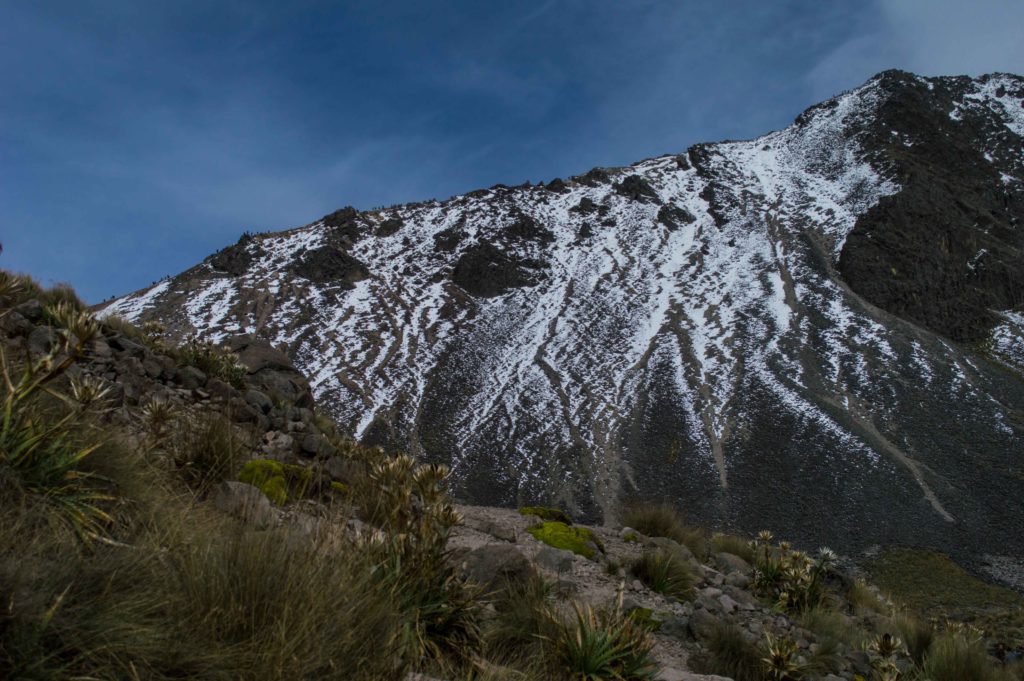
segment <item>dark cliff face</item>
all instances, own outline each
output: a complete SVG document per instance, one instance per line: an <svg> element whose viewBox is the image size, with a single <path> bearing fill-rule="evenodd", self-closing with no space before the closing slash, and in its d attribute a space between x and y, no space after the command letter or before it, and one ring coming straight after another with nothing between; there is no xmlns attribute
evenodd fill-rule
<svg viewBox="0 0 1024 681"><path fill-rule="evenodd" d="M801 542L854 550L877 543L904 542L960 552L1024 554L1024 508L1012 504L1024 472L1024 310L1021 299L1024 96L1019 77L928 78L887 71L856 90L806 110L791 127L754 140L703 145L622 168L601 168L544 186L494 187L449 199L364 212L344 208L306 227L252 238L158 286L116 301L108 309L138 320L159 319L178 332L222 341L243 332L288 349L322 404L356 437L452 465L457 494L467 501L492 504L561 503L592 519L611 516L633 498L668 499L697 521L755 532L764 526Z"/></svg>
<svg viewBox="0 0 1024 681"><path fill-rule="evenodd" d="M985 341L999 319L996 312L1024 304L1024 181L1024 139L1001 122L998 111L987 105L958 106L975 85L968 77L928 83L906 73L888 72L879 78L888 95L864 134L864 147L901 187L897 193L883 198L860 218L847 240L839 261L840 272L853 289L875 305L957 341ZM991 93L997 101L1024 102L1024 82L1017 78L1011 84L996 86Z"/></svg>

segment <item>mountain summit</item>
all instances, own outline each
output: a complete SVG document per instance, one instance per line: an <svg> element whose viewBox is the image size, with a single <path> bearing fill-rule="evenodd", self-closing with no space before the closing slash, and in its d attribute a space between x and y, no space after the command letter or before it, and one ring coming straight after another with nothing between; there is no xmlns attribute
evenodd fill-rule
<svg viewBox="0 0 1024 681"><path fill-rule="evenodd" d="M697 521L755 531L765 526L803 543L826 542L848 551L880 543L910 543L959 552L1024 556L1024 377L1024 79L1011 75L927 78L888 70L856 89L804 111L789 128L748 141L696 145L685 152L533 186L497 186L452 198L365 212L345 208L299 229L248 236L172 279L109 303L104 311L214 340L249 333L283 348L310 378L317 400L358 438L451 464L460 498L494 505L542 501L563 504L586 516L610 518L631 498L669 499Z"/></svg>

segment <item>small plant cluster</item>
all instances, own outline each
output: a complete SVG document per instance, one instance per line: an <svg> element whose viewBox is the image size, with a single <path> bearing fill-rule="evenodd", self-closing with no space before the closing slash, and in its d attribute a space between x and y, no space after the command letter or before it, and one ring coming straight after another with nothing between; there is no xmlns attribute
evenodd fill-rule
<svg viewBox="0 0 1024 681"><path fill-rule="evenodd" d="M44 307L44 316L57 328L57 341L44 356L34 359L28 355L16 366L0 347L0 370L3 382L3 399L0 417L0 478L13 483L8 492L20 492L53 508L84 542L103 536L103 526L112 519L104 507L111 499L101 478L83 469L84 462L99 446L82 439L89 412L102 404L107 389L95 380L85 377L66 378L68 371L85 353L87 345L98 334L98 326L94 319L72 302L61 300ZM0 296L7 298L20 291L20 283L6 275L0 282Z"/></svg>
<svg viewBox="0 0 1024 681"><path fill-rule="evenodd" d="M754 571L752 586L755 593L774 602L783 610L795 613L804 612L824 604L829 595L825 580L837 557L831 549L821 548L814 558L791 547L788 542L781 541L774 545L771 532L762 531L753 542L754 554Z"/></svg>
<svg viewBox="0 0 1024 681"><path fill-rule="evenodd" d="M681 601L687 600L693 596L693 585L696 579L694 574L687 561L675 551L659 548L641 554L632 564L630 570L633 575L654 591Z"/></svg>
<svg viewBox="0 0 1024 681"><path fill-rule="evenodd" d="M372 466L368 475L376 494L364 512L378 530L361 535L357 546L370 557L375 566L374 573L392 592L406 616L398 646L404 659L416 664L424 660L437 662L471 656L480 646L479 611L475 591L459 578L448 557L447 543L452 528L462 521L444 490L449 470L443 465L418 463L409 455L398 455L385 458Z"/></svg>
<svg viewBox="0 0 1024 681"><path fill-rule="evenodd" d="M631 617L622 615L622 596L621 591L614 607L596 609L588 605L574 604L575 620L559 625L556 645L561 658L562 668L570 674L571 678L586 681L621 679L625 681L643 681L656 678L658 669L650 656L653 644L644 624Z"/></svg>
<svg viewBox="0 0 1024 681"><path fill-rule="evenodd" d="M201 340L194 336L187 339L177 350L177 358L180 364L197 368L209 376L217 377L236 388L243 388L245 384L246 367L239 363L237 355L207 340Z"/></svg>
<svg viewBox="0 0 1024 681"><path fill-rule="evenodd" d="M699 559L706 557L708 553L706 534L703 530L686 525L675 508L667 503L638 505L628 510L622 520L625 525L649 537L661 537L670 539L687 548Z"/></svg>

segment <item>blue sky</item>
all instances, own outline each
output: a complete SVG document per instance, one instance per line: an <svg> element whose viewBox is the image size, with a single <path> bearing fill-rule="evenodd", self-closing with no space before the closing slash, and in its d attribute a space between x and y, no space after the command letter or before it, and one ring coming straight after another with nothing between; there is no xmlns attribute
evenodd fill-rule
<svg viewBox="0 0 1024 681"><path fill-rule="evenodd" d="M1024 71L1024 4L1018 0L761 1L606 0L375 2L128 2L123 1L0 3L0 257L0 267L30 273L44 283L71 282L90 303L133 290L194 264L247 231L303 225L344 204L362 208L447 196L498 183L534 182L684 149L695 142L752 137L787 125L804 108L894 66L928 75Z"/></svg>

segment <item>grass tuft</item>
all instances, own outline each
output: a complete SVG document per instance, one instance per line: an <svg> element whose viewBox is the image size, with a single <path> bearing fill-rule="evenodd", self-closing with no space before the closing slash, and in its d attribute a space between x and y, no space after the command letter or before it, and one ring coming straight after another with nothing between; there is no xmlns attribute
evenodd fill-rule
<svg viewBox="0 0 1024 681"><path fill-rule="evenodd" d="M692 661L693 670L702 673L726 676L738 681L763 681L761 656L761 652L756 643L752 642L736 624L720 622L714 629L706 643L706 653L695 657Z"/></svg>
<svg viewBox="0 0 1024 681"><path fill-rule="evenodd" d="M623 524L647 536L667 538L687 547L699 559L706 557L708 552L706 534L703 530L687 526L678 513L670 504L642 504L628 510L623 519Z"/></svg>
<svg viewBox="0 0 1024 681"><path fill-rule="evenodd" d="M647 586L656 592L680 601L688 600L692 597L695 575L685 559L669 550L658 549L651 551L646 551L637 558L630 567L631 573Z"/></svg>

